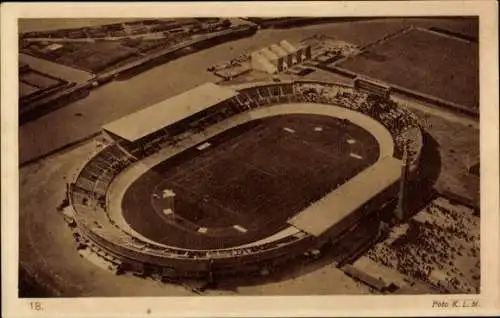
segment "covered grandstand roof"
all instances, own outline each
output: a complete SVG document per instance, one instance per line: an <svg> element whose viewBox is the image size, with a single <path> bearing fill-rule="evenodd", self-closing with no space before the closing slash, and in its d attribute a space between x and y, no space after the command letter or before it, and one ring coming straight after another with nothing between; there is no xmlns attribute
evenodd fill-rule
<svg viewBox="0 0 500 318"><path fill-rule="evenodd" d="M349 215L357 210L383 190L395 183L401 177L401 161L391 157L386 157L368 168L345 183L334 191L313 204L289 220L288 223L303 231L315 236L319 236L343 220Z"/></svg>
<svg viewBox="0 0 500 318"><path fill-rule="evenodd" d="M211 107L238 94L235 90L212 83L206 83L190 90L131 114L103 126L104 130L129 141L135 141L168 126Z"/></svg>

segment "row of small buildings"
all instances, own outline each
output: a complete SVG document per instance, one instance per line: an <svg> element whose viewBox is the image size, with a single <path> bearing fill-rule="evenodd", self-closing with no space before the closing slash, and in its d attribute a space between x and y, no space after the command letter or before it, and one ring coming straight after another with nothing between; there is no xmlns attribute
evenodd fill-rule
<svg viewBox="0 0 500 318"><path fill-rule="evenodd" d="M305 61L311 59L311 46L302 46L297 48L285 40L283 40L277 44L273 44L270 46L251 53L251 67L255 70L259 70L271 74L275 74L281 72Z"/></svg>

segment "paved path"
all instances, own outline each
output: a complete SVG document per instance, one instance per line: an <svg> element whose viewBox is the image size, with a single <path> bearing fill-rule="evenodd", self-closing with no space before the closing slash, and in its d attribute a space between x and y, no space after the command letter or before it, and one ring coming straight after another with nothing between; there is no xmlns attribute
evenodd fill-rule
<svg viewBox="0 0 500 318"><path fill-rule="evenodd" d="M366 273L371 276L375 278L383 279L387 284L393 283L401 288L421 294L436 294L438 291L431 286L407 276L396 270L385 266L373 261L366 256L363 256L354 262L353 266L360 271Z"/></svg>
<svg viewBox="0 0 500 318"><path fill-rule="evenodd" d="M455 114L450 111L440 109L435 106L430 106L422 102L417 101L402 97L397 96L393 96L390 98L400 104L406 105L410 108L422 111L429 114L440 117L446 120L451 122L456 123L467 126L471 126L474 128L479 129L479 121L463 115Z"/></svg>

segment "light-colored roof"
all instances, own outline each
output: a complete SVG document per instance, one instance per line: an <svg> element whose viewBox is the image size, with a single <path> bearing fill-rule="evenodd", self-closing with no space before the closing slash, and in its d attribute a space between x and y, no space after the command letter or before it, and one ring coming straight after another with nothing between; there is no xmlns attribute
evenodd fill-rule
<svg viewBox="0 0 500 318"><path fill-rule="evenodd" d="M54 43L46 47L46 49L50 51L54 51L59 49L63 47L63 45L62 44Z"/></svg>
<svg viewBox="0 0 500 318"><path fill-rule="evenodd" d="M288 55L288 53L281 47L275 44L272 44L270 47L271 50L276 54L281 57Z"/></svg>
<svg viewBox="0 0 500 318"><path fill-rule="evenodd" d="M296 52L297 49L291 44L286 40L282 40L279 44L283 49L289 53L293 53Z"/></svg>
<svg viewBox="0 0 500 318"><path fill-rule="evenodd" d="M278 59L279 57L273 52L267 48L262 48L260 52L269 60L273 61Z"/></svg>
<svg viewBox="0 0 500 318"><path fill-rule="evenodd" d="M261 55L270 60L276 60L281 57L284 57L288 55L296 52L297 50L294 46L287 41L286 40L282 40L279 44L273 44L267 47L262 48L259 50L252 53L253 54Z"/></svg>
<svg viewBox="0 0 500 318"><path fill-rule="evenodd" d="M206 83L190 90L126 116L105 125L103 129L129 141L135 141L197 113L213 106L238 94L235 90L212 83Z"/></svg>
<svg viewBox="0 0 500 318"><path fill-rule="evenodd" d="M391 157L386 157L363 171L359 174L349 180L341 186L296 215L292 218L288 220L288 223L314 236L318 236L327 231L358 209L383 190L390 186L400 178L401 174L401 161Z"/></svg>

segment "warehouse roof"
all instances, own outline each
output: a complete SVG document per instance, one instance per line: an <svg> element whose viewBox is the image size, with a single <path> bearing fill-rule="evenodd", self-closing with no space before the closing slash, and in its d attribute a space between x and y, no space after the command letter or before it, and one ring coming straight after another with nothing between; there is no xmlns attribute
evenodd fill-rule
<svg viewBox="0 0 500 318"><path fill-rule="evenodd" d="M165 100L112 122L107 124L102 129L129 141L135 141L182 120L194 114L198 113L239 94L235 90L212 83L206 83L190 90Z"/></svg>

